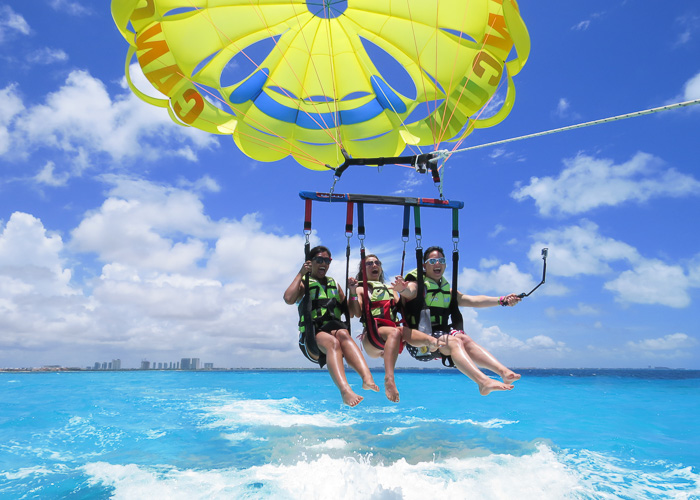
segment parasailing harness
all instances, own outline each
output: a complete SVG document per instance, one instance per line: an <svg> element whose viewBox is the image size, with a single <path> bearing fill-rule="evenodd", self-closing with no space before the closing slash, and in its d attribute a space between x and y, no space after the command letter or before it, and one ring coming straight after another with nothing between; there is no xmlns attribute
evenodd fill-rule
<svg viewBox="0 0 700 500"><path fill-rule="evenodd" d="M408 318L409 326L430 334L433 324L445 330L463 330L463 318L459 309L457 297L459 266L459 212L464 206L464 202L444 199L355 194L326 193L307 191L302 191L298 194L305 202L304 230L305 240L305 260L309 260L313 202L346 203L345 235L347 242L346 247L345 300L341 303L334 298L325 303L311 297L311 279L308 272L304 277L305 292L300 304L300 324L299 347L308 359L322 367L325 360L315 340L320 308L325 310L321 316L331 307L337 308L336 313L331 315L336 319L339 311L345 318L344 324L350 332L350 319L347 282L349 277L349 264L351 252L351 239L354 233L354 213L357 208L357 235L360 245L362 281L368 283L365 266L366 252L364 241L366 237L364 209L365 204L403 206L401 273L403 277L407 244L409 240L411 214L413 210L416 266L415 274L418 294L416 298L406 303L403 311L404 319ZM447 290L430 286L426 288L423 265L422 233L420 211L421 207L452 209L452 285ZM362 315L365 319L365 325L370 339L379 337L375 322L369 320L376 305L372 302L368 285L363 287L363 308ZM427 361L441 357L445 366L454 366L450 357L437 352L431 353L425 348L416 348L407 344L406 349L416 360ZM426 306L426 296L449 293L449 306L440 310ZM542 281L527 294L523 293L518 297L527 297L545 282L547 249L542 250L544 265Z"/></svg>

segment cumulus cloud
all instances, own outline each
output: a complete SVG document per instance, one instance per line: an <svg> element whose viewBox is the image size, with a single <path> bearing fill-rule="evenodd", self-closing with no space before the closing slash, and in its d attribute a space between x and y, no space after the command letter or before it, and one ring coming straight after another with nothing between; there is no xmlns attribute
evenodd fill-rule
<svg viewBox="0 0 700 500"><path fill-rule="evenodd" d="M84 366L95 360L83 359L91 349L99 347L101 352L113 352L112 357L175 360L186 354L214 362L219 366L298 366L303 363L296 349L297 310L281 301L282 293L299 264L298 254L304 243L301 236L278 235L267 231L254 213L237 220L213 220L207 216L197 192L119 176L107 176L108 196L100 207L88 213L71 233L67 244L30 214L14 213L0 233L0 344L8 357L13 349L33 349L36 356ZM67 263L96 261L102 272L92 277L88 268L78 267L77 271L85 279L77 280Z"/></svg>
<svg viewBox="0 0 700 500"><path fill-rule="evenodd" d="M586 155L581 155L564 161L565 167L558 177L531 177L529 185L522 187L518 186L511 196L519 202L532 197L542 215L548 216L558 214L579 214L603 206L614 206L631 201L642 202L661 196L678 197L700 194L700 181L689 175L683 174L672 168L666 168L661 160L651 155L639 152L627 162L617 165L612 159L599 159Z"/></svg>
<svg viewBox="0 0 700 500"><path fill-rule="evenodd" d="M682 309L690 304L689 290L691 282L683 269L679 266L669 265L657 260L648 260L640 263L633 269L622 272L618 278L604 284L605 289L616 292L618 300L622 302L646 304L659 304Z"/></svg>
<svg viewBox="0 0 700 500"><path fill-rule="evenodd" d="M555 276L573 277L587 275L598 275L602 276L618 273L617 277L605 283L604 288L616 294L616 300L623 303L657 304L678 308L690 305L690 288L700 287L700 259L695 258L685 266L678 264L669 264L656 259L645 258L632 246L600 234L598 226L591 221L583 220L579 224L558 229L545 231L535 235L536 242L531 246L528 255L534 261L543 246L549 247L548 273Z"/></svg>
<svg viewBox="0 0 700 500"><path fill-rule="evenodd" d="M599 227L591 221L583 220L579 224L542 232L535 235L536 242L531 246L529 253L530 258L534 260L539 256L542 247L549 247L548 273L553 275L571 277L582 275L603 275L613 272L610 263L618 261L633 263L640 261L641 257L636 249L627 244L599 234Z"/></svg>
<svg viewBox="0 0 700 500"><path fill-rule="evenodd" d="M70 175L81 175L85 169L111 160L112 165L121 165L141 161L150 161L165 157L176 157L191 160L196 159L196 151L215 147L218 143L214 137L199 130L174 124L163 109L147 105L141 101L129 91L112 98L103 83L85 71L73 71L68 76L63 86L47 95L45 102L26 108L14 85L8 86L0 92L10 101L2 100L1 106L10 112L0 119L0 154L16 157L26 155L34 150L48 148L64 155L71 167Z"/></svg>
<svg viewBox="0 0 700 500"><path fill-rule="evenodd" d="M535 283L531 275L520 271L515 263L501 264L496 261L482 260L479 269L475 269L463 268L459 276L459 289L465 293L474 294L479 294L492 292L503 294L507 292L513 292L518 293L524 290L528 290L534 287Z"/></svg>

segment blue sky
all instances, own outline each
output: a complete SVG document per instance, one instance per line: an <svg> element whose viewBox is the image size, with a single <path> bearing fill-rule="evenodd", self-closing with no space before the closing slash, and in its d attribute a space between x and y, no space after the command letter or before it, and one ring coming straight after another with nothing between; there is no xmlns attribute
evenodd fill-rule
<svg viewBox="0 0 700 500"><path fill-rule="evenodd" d="M124 367L137 367L142 359L163 363L194 356L220 367L311 367L296 347L296 310L282 302L282 293L302 263L303 249L301 190L328 191L332 175L306 170L289 159L267 165L241 155L230 138L212 136L173 124L164 111L141 102L126 87L123 74L127 45L114 26L107 3L64 0L0 1L0 367L79 366L120 358ZM517 307L463 311L468 333L511 367L700 367L700 233L697 220L700 213L700 105L687 108L463 153L450 159L445 170L445 196L466 202L460 221L460 288L464 293L496 295L529 290L541 277L540 248L549 247L547 284ZM466 147L700 97L700 5L695 1L592 1L584 2L519 2L533 44L530 59L515 79L517 98L511 115L498 126L475 132L462 144ZM430 180L401 167L353 168L346 173L335 190L342 192L434 197L438 194ZM368 207L366 246L381 257L389 276L399 272L401 247L401 209ZM336 257L330 274L344 276L344 209L315 204L313 241L329 246ZM449 214L423 210L424 243L451 247ZM352 269L358 262L358 241L353 237ZM416 366L408 356L400 356L399 366Z"/></svg>

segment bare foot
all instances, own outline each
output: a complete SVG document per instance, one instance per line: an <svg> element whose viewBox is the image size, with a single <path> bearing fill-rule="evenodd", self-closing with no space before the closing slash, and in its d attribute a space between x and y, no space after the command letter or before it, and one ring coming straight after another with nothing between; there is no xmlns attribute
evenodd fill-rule
<svg viewBox="0 0 700 500"><path fill-rule="evenodd" d="M499 382L493 379L488 378L483 384L479 384L479 391L481 395L485 396L489 394L493 391L503 391L512 390L514 386L510 384Z"/></svg>
<svg viewBox="0 0 700 500"><path fill-rule="evenodd" d="M385 392L387 399L398 404L399 400L399 393L395 383L394 379L385 379L384 383L385 387Z"/></svg>
<svg viewBox="0 0 700 500"><path fill-rule="evenodd" d="M356 394L353 390L349 388L343 392L341 389L341 395L344 403L349 406L353 407L359 404L364 398Z"/></svg>
<svg viewBox="0 0 700 500"><path fill-rule="evenodd" d="M363 383L362 388L365 390L371 390L375 392L379 392L379 388L372 378L369 378L368 382L363 380Z"/></svg>
<svg viewBox="0 0 700 500"><path fill-rule="evenodd" d="M504 383L511 384L521 378L521 375L514 372L510 370L506 370L502 376L502 378Z"/></svg>

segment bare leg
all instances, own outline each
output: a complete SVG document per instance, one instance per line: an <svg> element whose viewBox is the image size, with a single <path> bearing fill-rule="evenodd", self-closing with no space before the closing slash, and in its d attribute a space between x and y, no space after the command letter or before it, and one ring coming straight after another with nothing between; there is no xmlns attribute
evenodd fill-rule
<svg viewBox="0 0 700 500"><path fill-rule="evenodd" d="M399 393L395 382L394 371L400 348L402 339L402 329L396 327L384 326L378 328L378 334L385 340L384 353L385 377L384 381L386 398L393 402L399 402Z"/></svg>
<svg viewBox="0 0 700 500"><path fill-rule="evenodd" d="M352 407L360 403L364 399L352 390L346 378L343 360L343 355L339 341L332 335L326 332L319 332L316 336L317 344L322 352L326 355L326 360L329 373L333 381L340 391L344 403Z"/></svg>
<svg viewBox="0 0 700 500"><path fill-rule="evenodd" d="M343 355L349 366L353 368L361 377L363 381L363 389L378 392L379 388L374 381L370 370L359 348L347 330L334 330L332 333L338 341Z"/></svg>
<svg viewBox="0 0 700 500"><path fill-rule="evenodd" d="M480 394L484 396L495 390L510 390L514 387L512 385L496 381L487 376L478 368L467 354L460 340L452 336L448 337L448 345L440 348L440 352L446 355L451 355L456 367L478 385Z"/></svg>
<svg viewBox="0 0 700 500"><path fill-rule="evenodd" d="M500 375L504 382L510 384L520 379L521 375L514 372L506 367L501 363L492 355L486 350L474 341L468 335L460 333L454 336L461 341L468 356L478 365L486 368Z"/></svg>
<svg viewBox="0 0 700 500"><path fill-rule="evenodd" d="M404 327L402 332L404 341L412 346L417 347L429 346L431 351L432 352L438 349L438 339L435 338L418 330L407 328L409 327Z"/></svg>

